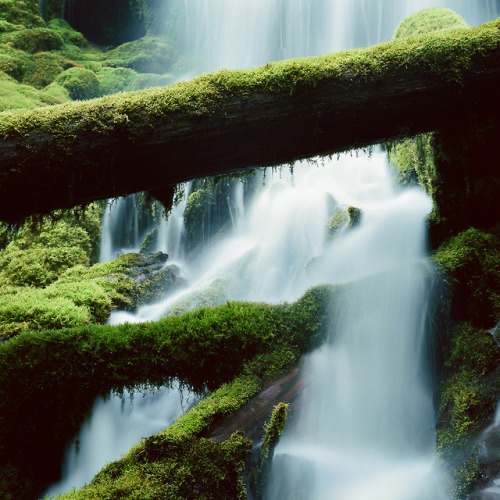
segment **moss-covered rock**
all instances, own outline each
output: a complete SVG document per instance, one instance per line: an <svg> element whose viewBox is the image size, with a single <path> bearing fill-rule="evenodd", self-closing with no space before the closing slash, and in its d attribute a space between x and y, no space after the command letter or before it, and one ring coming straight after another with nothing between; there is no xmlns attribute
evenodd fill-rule
<svg viewBox="0 0 500 500"><path fill-rule="evenodd" d="M45 51L60 50L63 46L64 42L61 36L54 31L46 28L32 28L10 33L2 37L2 42L10 45L14 48L31 53L35 53Z"/></svg>
<svg viewBox="0 0 500 500"><path fill-rule="evenodd" d="M70 26L68 22L64 20L59 18L49 20L48 26L61 37L66 44L71 44L76 46L80 48L88 48L88 42L82 33L75 30Z"/></svg>
<svg viewBox="0 0 500 500"><path fill-rule="evenodd" d="M450 469L450 476L452 499L465 499L482 476L477 439L494 414L497 402L500 396L500 348L489 331L479 329L468 323L461 323L452 328L449 356L445 364L444 379L439 389L439 411L436 424L437 434L436 448L438 456L445 460Z"/></svg>
<svg viewBox="0 0 500 500"><path fill-rule="evenodd" d="M458 14L450 9L441 7L434 7L419 11L409 16L400 22L395 32L394 38L402 38L453 28L460 29L468 26L464 19Z"/></svg>
<svg viewBox="0 0 500 500"><path fill-rule="evenodd" d="M27 29L37 27L44 27L44 22L40 15L39 4L38 0L2 0L0 3L0 18L4 21L19 26L19 29Z"/></svg>
<svg viewBox="0 0 500 500"><path fill-rule="evenodd" d="M340 231L348 225L349 221L349 216L346 210L339 207L337 207L332 215L328 221L327 227L328 231L328 235L333 238L338 235Z"/></svg>
<svg viewBox="0 0 500 500"><path fill-rule="evenodd" d="M186 249L189 251L193 251L203 240L204 233L205 229L204 228L206 221L207 200L208 194L205 189L198 189L189 195L184 213L185 235Z"/></svg>
<svg viewBox="0 0 500 500"><path fill-rule="evenodd" d="M170 67L176 60L177 56L171 41L168 38L147 36L135 41L126 43L106 53L107 62L118 66L130 68L142 73L155 73L162 74L167 72Z"/></svg>
<svg viewBox="0 0 500 500"><path fill-rule="evenodd" d="M493 234L472 228L470 228L442 244L434 254L433 259L441 270L451 293L451 311L453 319L459 321L466 319L486 328L492 328L500 318L500 240Z"/></svg>
<svg viewBox="0 0 500 500"><path fill-rule="evenodd" d="M71 98L77 100L90 99L99 96L99 82L95 73L84 68L74 67L66 70L59 75L56 80L58 84L67 89Z"/></svg>

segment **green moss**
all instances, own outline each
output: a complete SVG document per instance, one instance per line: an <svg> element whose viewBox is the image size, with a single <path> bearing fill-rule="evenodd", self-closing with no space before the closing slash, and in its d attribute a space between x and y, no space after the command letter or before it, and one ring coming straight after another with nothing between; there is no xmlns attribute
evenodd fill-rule
<svg viewBox="0 0 500 500"><path fill-rule="evenodd" d="M25 51L29 53L35 53L45 51L60 50L63 46L64 42L61 36L54 31L46 28L33 28L14 32L7 34L2 37L2 42L8 44L17 49Z"/></svg>
<svg viewBox="0 0 500 500"><path fill-rule="evenodd" d="M170 40L164 37L158 37L146 36L138 40L126 43L106 53L106 60L109 65L118 66L129 68L141 73L156 73L161 74L166 73L168 69L176 60L177 56Z"/></svg>
<svg viewBox="0 0 500 500"><path fill-rule="evenodd" d="M402 38L454 28L456 29L467 28L467 24L461 16L448 8L438 7L433 7L419 11L409 16L399 23L395 33L394 38Z"/></svg>
<svg viewBox="0 0 500 500"><path fill-rule="evenodd" d="M412 138L406 139L396 144L389 145L389 159L392 165L396 166L397 176L397 182L404 186L421 185L434 200L438 178L435 163L434 138L433 134L422 134Z"/></svg>
<svg viewBox="0 0 500 500"><path fill-rule="evenodd" d="M27 67L29 63L29 59L25 57L21 57L17 54L12 54L0 53L0 71L6 74L19 81L21 81L23 77Z"/></svg>
<svg viewBox="0 0 500 500"><path fill-rule="evenodd" d="M148 233L141 244L140 251L141 253L153 251L156 247L158 238L158 227L155 227L153 230Z"/></svg>
<svg viewBox="0 0 500 500"><path fill-rule="evenodd" d="M58 84L66 89L72 99L80 100L91 99L99 95L99 82L95 73L84 68L77 67L73 67L66 70L59 75L56 80Z"/></svg>
<svg viewBox="0 0 500 500"><path fill-rule="evenodd" d="M76 46L80 48L84 48L88 47L88 42L83 34L73 29L65 20L59 18L55 18L50 20L48 24L50 28L60 36L63 40L65 44L71 44Z"/></svg>
<svg viewBox="0 0 500 500"><path fill-rule="evenodd" d="M40 91L28 85L20 84L15 80L5 74L0 72L0 110L31 109L63 102L69 99L63 95L51 92L53 89L49 90L48 88Z"/></svg>
<svg viewBox="0 0 500 500"><path fill-rule="evenodd" d="M451 469L450 474L452 497L458 499L464 498L480 475L478 458L477 438L494 412L500 393L500 349L489 332L475 327L469 323L460 323L452 329L448 356L444 369L444 378L439 389L439 410L436 427L437 433L436 449L438 456L446 460Z"/></svg>
<svg viewBox="0 0 500 500"><path fill-rule="evenodd" d="M327 225L328 231L329 236L333 238L339 234L340 230L347 226L349 219L348 213L344 209L337 207L332 215L329 220Z"/></svg>
<svg viewBox="0 0 500 500"><path fill-rule="evenodd" d="M362 210L356 207L350 206L347 210L348 218L349 216L349 221L347 227L349 229L356 227L361 223L362 218L363 214Z"/></svg>
<svg viewBox="0 0 500 500"><path fill-rule="evenodd" d="M251 445L238 434L233 434L229 439L221 443L216 443L209 439L192 439L186 438L175 440L162 439L156 436L145 440L141 454L110 465L98 474L91 484L78 492L64 495L60 498L82 499L120 497L154 500L160 498L179 499L213 499L215 494L219 499L233 500L246 498L245 490L241 476Z"/></svg>
<svg viewBox="0 0 500 500"><path fill-rule="evenodd" d="M492 327L500 318L500 240L494 235L484 231L470 228L442 244L434 254L433 259L443 274L452 296L452 316L459 321L465 319L485 327Z"/></svg>
<svg viewBox="0 0 500 500"><path fill-rule="evenodd" d="M279 440L285 429L289 405L284 403L279 403L274 409L270 421L265 426L265 433L262 451L263 458L268 456L278 444Z"/></svg>
<svg viewBox="0 0 500 500"><path fill-rule="evenodd" d="M102 69L97 70L96 74L99 84L100 93L103 95L111 94L123 91L137 90L136 84L137 74L134 70L127 68L122 68L102 67Z"/></svg>
<svg viewBox="0 0 500 500"><path fill-rule="evenodd" d="M389 145L389 161L396 167L398 183L404 186L419 184L424 188L434 201L437 187L439 180L436 169L435 160L434 137L432 133L427 133ZM436 7L422 10L406 18L398 25L394 39L403 38L450 29L460 29L467 28L467 24L462 17L447 8ZM435 203L432 218L437 218L439 209Z"/></svg>
<svg viewBox="0 0 500 500"><path fill-rule="evenodd" d="M256 93L294 94L296 90L315 86L327 82L333 89L337 84L341 88L347 80L372 81L374 85L393 71L414 71L440 81L445 81L459 88L462 72L467 70L473 57L487 58L495 54L500 41L500 36L497 21L475 28L442 32L398 40L368 48L299 60L291 60L273 63L247 71L224 71L201 76L189 82L180 82L165 88L158 88L106 97L90 103L75 103L70 106L54 107L48 112L42 110L35 113L13 114L3 113L0 117L0 135L5 139L22 142L32 129L53 136L53 154L62 158L81 132L104 133L119 126L123 128L122 132L132 138L145 126L149 129L173 116L209 116L227 100L237 96L244 98Z"/></svg>
<svg viewBox="0 0 500 500"><path fill-rule="evenodd" d="M194 251L203 241L205 230L204 230L206 215L208 192L204 189L198 189L189 195L184 213L185 235L185 241L186 249L190 252Z"/></svg>
<svg viewBox="0 0 500 500"><path fill-rule="evenodd" d="M38 27L44 26L44 22L40 15L38 0L0 0L0 18L5 21L12 24L17 25L22 29Z"/></svg>

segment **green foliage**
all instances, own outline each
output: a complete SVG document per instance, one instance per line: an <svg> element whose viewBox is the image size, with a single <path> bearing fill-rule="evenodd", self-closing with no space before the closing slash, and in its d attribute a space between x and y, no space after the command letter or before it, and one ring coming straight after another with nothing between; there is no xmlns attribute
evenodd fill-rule
<svg viewBox="0 0 500 500"><path fill-rule="evenodd" d="M265 424L265 434L262 451L262 456L267 457L277 445L279 440L285 429L289 405L284 403L279 403L274 409L269 423Z"/></svg>
<svg viewBox="0 0 500 500"><path fill-rule="evenodd" d="M389 159L392 165L396 167L398 176L397 182L403 186L421 185L431 197L434 199L438 178L435 163L434 140L433 134L422 134L413 138L407 139L395 144L389 145Z"/></svg>
<svg viewBox="0 0 500 500"><path fill-rule="evenodd" d="M395 33L394 38L403 38L453 28L458 29L463 28L467 28L467 24L461 16L448 8L435 7L419 11L409 16L399 23Z"/></svg>
<svg viewBox="0 0 500 500"><path fill-rule="evenodd" d="M398 175L397 182L402 185L411 185L420 184L435 202L436 185L439 181L435 165L434 137L432 133L426 133L389 145L389 159L392 165L396 167ZM436 7L422 10L409 16L398 25L394 38L403 38L450 29L456 29L467 28L467 24L462 17L447 8ZM437 217L438 208L435 204L432 217Z"/></svg>
<svg viewBox="0 0 500 500"><path fill-rule="evenodd" d="M356 207L351 206L347 208L347 213L349 218L349 222L347 228L350 229L358 226L361 222L363 214L362 210Z"/></svg>
<svg viewBox="0 0 500 500"><path fill-rule="evenodd" d="M337 207L332 215L328 221L327 227L328 229L328 235L333 238L338 235L341 230L342 229L347 226L349 220L349 216L347 212L343 209L339 207Z"/></svg>
<svg viewBox="0 0 500 500"><path fill-rule="evenodd" d="M0 337L4 340L25 331L41 330L45 329L71 327L79 325L89 324L90 317L88 309L77 305L70 299L48 293L43 290L25 288L15 293L0 295L0 315L2 319L0 325Z"/></svg>
<svg viewBox="0 0 500 500"><path fill-rule="evenodd" d="M23 77L26 70L27 64L27 59L16 52L12 53L0 53L0 71L6 74L19 81L21 81Z"/></svg>
<svg viewBox="0 0 500 500"><path fill-rule="evenodd" d="M30 86L20 84L15 80L4 73L0 72L0 111L7 110L28 109L64 102L64 96L55 94L52 89L46 89L40 91ZM68 100L67 95L65 100Z"/></svg>
<svg viewBox="0 0 500 500"><path fill-rule="evenodd" d="M158 227L155 227L153 230L148 233L141 244L140 251L140 253L149 252L153 251L156 247L158 236Z"/></svg>
<svg viewBox="0 0 500 500"><path fill-rule="evenodd" d="M76 46L80 48L85 48L88 46L88 42L83 34L73 29L65 20L58 18L53 18L48 23L49 27L60 36L63 40L65 44L71 44Z"/></svg>
<svg viewBox="0 0 500 500"><path fill-rule="evenodd" d="M476 445L478 435L484 430L485 424L494 412L500 393L500 349L490 333L479 329L468 323L459 323L452 329L448 356L445 366L444 378L439 389L439 410L436 427L437 431L436 451L439 456L446 460L451 467L452 497L458 499L464 498L480 474Z"/></svg>
<svg viewBox="0 0 500 500"><path fill-rule="evenodd" d="M56 80L58 84L67 89L71 98L77 100L91 99L99 95L99 82L95 73L84 68L77 67L73 67L66 70L59 75Z"/></svg>
<svg viewBox="0 0 500 500"><path fill-rule="evenodd" d="M44 26L43 20L40 15L38 0L0 0L0 19L17 26L21 29L31 28Z"/></svg>
<svg viewBox="0 0 500 500"><path fill-rule="evenodd" d="M492 327L500 318L500 241L495 235L474 228L470 228L442 244L432 257L434 261L442 272L451 291L453 307L452 314L458 320L466 319L483 326Z"/></svg>
<svg viewBox="0 0 500 500"><path fill-rule="evenodd" d="M205 438L198 439L186 438L171 440L154 436L145 440L140 454L126 458L108 466L96 476L90 485L77 492L64 495L60 498L84 499L97 498L130 498L155 500L161 498L177 499L212 500L215 494L218 499L234 500L246 498L245 490L241 477L245 462L252 445L239 434L235 433L227 440L219 444Z"/></svg>
<svg viewBox="0 0 500 500"><path fill-rule="evenodd" d="M152 73L163 74L175 61L177 56L171 42L168 38L147 36L135 41L125 43L114 49L106 53L106 59L109 65L118 66L129 68L141 73Z"/></svg>
<svg viewBox="0 0 500 500"><path fill-rule="evenodd" d="M198 189L189 195L184 213L185 235L186 250L193 251L200 245L203 240L207 200L208 192L204 189Z"/></svg>
<svg viewBox="0 0 500 500"><path fill-rule="evenodd" d="M64 42L61 36L52 30L45 28L33 28L12 32L3 36L1 41L10 45L14 48L28 52L33 54L39 52L45 51L60 50L63 46Z"/></svg>
<svg viewBox="0 0 500 500"><path fill-rule="evenodd" d="M41 13L44 19L49 20L49 25L51 24L51 20L55 18L60 18L64 17L64 12L65 0L43 0L43 12Z"/></svg>

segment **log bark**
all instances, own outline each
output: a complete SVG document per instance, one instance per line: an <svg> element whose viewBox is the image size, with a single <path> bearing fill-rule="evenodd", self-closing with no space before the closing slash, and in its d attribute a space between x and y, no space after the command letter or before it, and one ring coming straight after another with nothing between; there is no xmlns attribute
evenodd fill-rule
<svg viewBox="0 0 500 500"><path fill-rule="evenodd" d="M446 129L465 116L473 116L479 109L500 110L500 50L498 44L486 51L482 48L473 53L468 64L453 78L422 70L422 64L389 66L380 74L361 77L346 63L340 74L318 78L311 82L301 75L301 64L292 61L285 69L296 78L293 87L271 89L261 84L230 92L226 95L212 99L206 110L194 113L178 109L151 115L151 101L167 100L174 91L167 87L149 94L130 94L134 105L124 110L111 97L54 108L50 129L33 111L24 114L0 113L0 220L13 222L33 213L46 213L57 208L66 208L93 201L171 185L194 178L229 173L249 168L281 164L312 156L329 154L429 131ZM217 82L232 72L205 76L203 80L218 92ZM203 99L202 91L184 96L188 106ZM457 48L450 44L446 61L453 68L453 52ZM93 120L106 121L106 127L93 127ZM392 44L384 44L377 53L391 50ZM38 112L49 120L49 112L43 108ZM269 72L275 71L275 66L269 64ZM123 93L120 103L129 98ZM186 94L193 91L186 85Z"/></svg>

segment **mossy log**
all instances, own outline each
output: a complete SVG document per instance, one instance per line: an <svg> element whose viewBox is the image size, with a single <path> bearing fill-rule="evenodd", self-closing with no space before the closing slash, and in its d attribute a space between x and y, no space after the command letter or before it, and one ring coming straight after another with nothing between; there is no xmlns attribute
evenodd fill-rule
<svg viewBox="0 0 500 500"><path fill-rule="evenodd" d="M385 43L372 47L324 56L273 63L251 70L221 71L169 86L23 112L0 112L0 220L14 222L27 215L73 206L91 201L174 184L185 180L266 165L280 164L315 155L333 153L431 130L441 130L483 108L497 113L500 107L500 24L500 20L476 28L444 31Z"/></svg>

